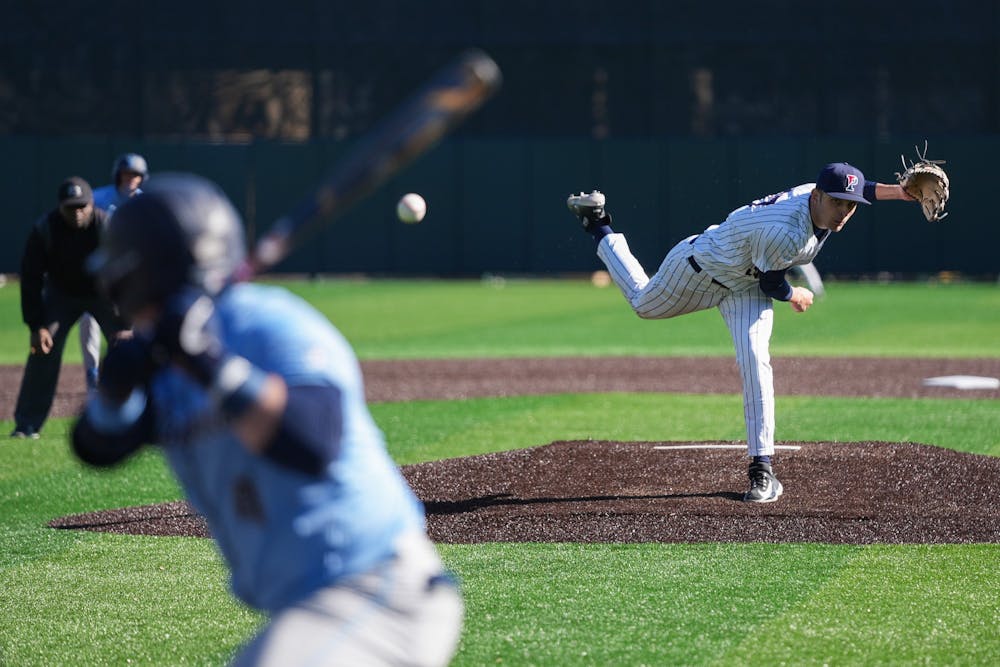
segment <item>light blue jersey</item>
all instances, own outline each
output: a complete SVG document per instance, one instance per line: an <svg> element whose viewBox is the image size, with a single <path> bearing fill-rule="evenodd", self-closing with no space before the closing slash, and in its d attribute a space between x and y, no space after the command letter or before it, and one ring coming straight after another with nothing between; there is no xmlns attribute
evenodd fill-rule
<svg viewBox="0 0 1000 667"><path fill-rule="evenodd" d="M121 205L131 197L139 194L142 192L141 188L128 195L124 195L117 189L115 185L111 184L93 190L94 207L107 211L111 215L117 207Z"/></svg>
<svg viewBox="0 0 1000 667"><path fill-rule="evenodd" d="M244 357L262 370L281 375L289 386L324 386L338 389L339 405L331 406L331 416L343 420L337 457L315 478L250 453L243 447L211 404L205 389L173 367L156 374L151 387L158 440L192 503L207 519L211 531L231 569L234 594L251 606L267 611L280 609L347 576L367 571L394 556L394 542L404 533L424 530L424 514L419 503L385 449L383 437L366 408L360 367L346 340L320 313L284 289L242 283L225 290L215 301L223 345L232 353Z"/></svg>

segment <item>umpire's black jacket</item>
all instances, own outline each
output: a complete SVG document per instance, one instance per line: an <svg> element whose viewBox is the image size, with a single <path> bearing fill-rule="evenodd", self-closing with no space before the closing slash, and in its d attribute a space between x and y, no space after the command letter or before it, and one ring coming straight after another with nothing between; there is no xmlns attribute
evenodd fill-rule
<svg viewBox="0 0 1000 667"><path fill-rule="evenodd" d="M34 223L27 240L21 262L21 305L23 321L33 331L48 324L43 304L43 289L53 289L72 297L87 299L99 297L94 277L87 271L86 260L97 248L108 218L106 211L95 208L90 222L86 227L78 228L65 221L57 207Z"/></svg>

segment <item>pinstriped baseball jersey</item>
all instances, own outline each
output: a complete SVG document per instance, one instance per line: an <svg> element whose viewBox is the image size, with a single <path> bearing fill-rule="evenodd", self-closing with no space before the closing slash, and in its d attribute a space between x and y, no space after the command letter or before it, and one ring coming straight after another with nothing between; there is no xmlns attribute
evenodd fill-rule
<svg viewBox="0 0 1000 667"><path fill-rule="evenodd" d="M648 276L631 252L624 235L612 233L598 242L597 253L634 311L644 319L670 318L714 307L718 308L731 334L741 375L748 456L771 455L774 450L774 391L769 345L773 324L772 300L759 288L759 273L810 263L820 250L827 235L815 236L809 207L810 195L815 186L810 183L759 199L730 213L722 224L709 226L703 233L683 239L671 249L653 276Z"/></svg>
<svg viewBox="0 0 1000 667"><path fill-rule="evenodd" d="M809 210L809 196L816 184L808 183L783 192L759 199L730 213L723 224L710 227L695 240L692 249L696 261L708 274L734 290L749 289L757 285L760 273L807 264L815 258L828 235L818 239L814 232Z"/></svg>
<svg viewBox="0 0 1000 667"><path fill-rule="evenodd" d="M803 312L813 303L810 291L793 287L784 279L787 268L810 266L832 231L840 231L855 211L857 203L869 204L877 198L879 183L866 180L860 170L844 162L825 165L816 180L751 202L731 212L721 224L711 225L700 234L681 240L669 251L654 275L648 275L632 253L623 234L613 232L603 193L572 195L567 199L568 208L582 221L584 230L598 240L597 254L634 312L644 319L664 319L717 307L731 335L741 376L748 456L754 458L748 470L752 485L743 500L754 502L773 502L783 492L770 467L770 456L774 453L775 407L773 376L769 346L774 324L773 300L790 301L796 311Z"/></svg>

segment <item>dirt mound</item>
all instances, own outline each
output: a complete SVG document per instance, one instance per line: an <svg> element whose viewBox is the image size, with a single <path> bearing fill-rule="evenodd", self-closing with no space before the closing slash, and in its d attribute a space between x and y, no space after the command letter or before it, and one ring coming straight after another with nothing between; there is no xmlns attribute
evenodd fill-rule
<svg viewBox="0 0 1000 667"><path fill-rule="evenodd" d="M743 443L701 442L697 443L577 441L553 443L547 446L405 466L402 471L427 509L429 534L436 542L459 543L500 542L713 542L730 541L850 543L955 543L1000 542L1000 505L994 502L1000 489L1000 458L967 454L925 445L886 443L782 443L774 466L786 489L780 501L762 506L740 502L746 485ZM52 521L54 527L159 535L209 535L204 520L184 502L81 514Z"/></svg>
<svg viewBox="0 0 1000 667"><path fill-rule="evenodd" d="M431 537L440 542L541 541L608 542L683 542L728 541L863 543L948 543L1000 541L1000 507L994 502L1000 487L1000 459L915 444L876 443L782 443L774 467L786 490L779 502L757 506L740 500L747 486L744 443L665 443L582 441L559 442L538 448L426 463L404 468L405 475L427 507Z"/></svg>

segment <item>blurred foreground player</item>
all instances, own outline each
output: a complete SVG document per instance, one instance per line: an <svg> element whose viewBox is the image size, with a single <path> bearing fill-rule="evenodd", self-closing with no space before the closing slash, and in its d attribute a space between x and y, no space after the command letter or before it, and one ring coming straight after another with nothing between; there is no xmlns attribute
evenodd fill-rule
<svg viewBox="0 0 1000 667"><path fill-rule="evenodd" d="M122 205L110 220L107 238L91 261L100 285L134 323L134 339L112 349L106 357L98 391L74 427L71 444L80 458L93 465L113 465L146 443L159 444L192 503L205 517L231 572L234 595L270 616L268 625L234 658L234 665L446 665L459 639L464 608L458 591L426 534L422 508L386 451L382 435L367 410L358 362L347 342L319 312L281 288L231 283L231 276L244 260L245 248L239 215L216 185L192 175L162 175L141 194Z"/></svg>

